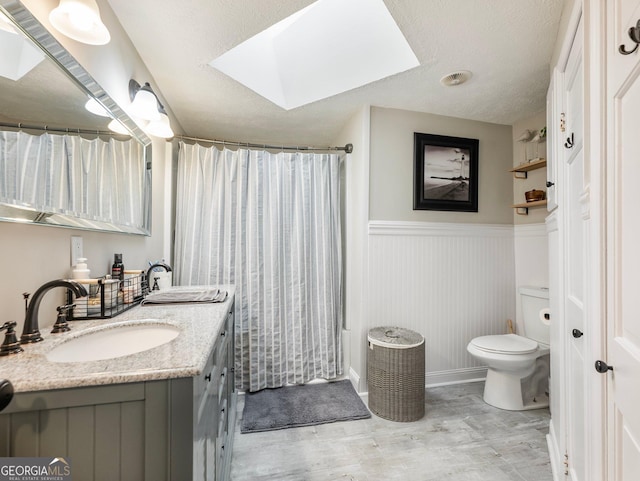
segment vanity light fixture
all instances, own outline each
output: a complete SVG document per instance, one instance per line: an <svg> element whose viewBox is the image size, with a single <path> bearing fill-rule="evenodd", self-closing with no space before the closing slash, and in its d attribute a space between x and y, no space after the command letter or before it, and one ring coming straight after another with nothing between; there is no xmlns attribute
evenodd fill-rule
<svg viewBox="0 0 640 481"><path fill-rule="evenodd" d="M142 119L152 121L160 119L159 102L149 83L147 82L142 86L136 81L131 78L129 85L129 92L131 103L129 110L129 113L133 116Z"/></svg>
<svg viewBox="0 0 640 481"><path fill-rule="evenodd" d="M95 0L60 0L58 7L52 10L49 16L49 20L54 27L63 34L79 42L91 45L102 45L107 44L110 40L110 33L102 21L100 15L98 6Z"/></svg>
<svg viewBox="0 0 640 481"><path fill-rule="evenodd" d="M129 114L136 118L149 121L147 125L142 127L145 132L153 136L163 138L172 138L174 134L171 128L169 118L164 107L160 102L157 96L148 82L141 86L137 81L131 79L129 83L129 90L130 98L132 102L128 110Z"/></svg>
<svg viewBox="0 0 640 481"><path fill-rule="evenodd" d="M151 121L147 125L144 129L146 133L152 136L163 138L171 138L175 135L172 129L171 129L169 117L161 104L158 104L160 116L159 120Z"/></svg>

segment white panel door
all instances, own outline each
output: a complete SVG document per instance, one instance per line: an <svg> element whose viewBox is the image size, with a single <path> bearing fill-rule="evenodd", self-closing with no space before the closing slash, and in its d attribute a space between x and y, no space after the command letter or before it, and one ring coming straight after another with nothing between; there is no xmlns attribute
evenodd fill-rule
<svg viewBox="0 0 640 481"><path fill-rule="evenodd" d="M587 463L586 454L585 409L585 340L582 334L585 330L586 307L585 290L587 229L583 213L583 200L585 196L585 185L583 119L584 89L583 40L583 21L580 20L564 71L564 117L566 125L563 142L563 184L564 240L564 322L567 357L566 388L567 401L570 408L567 412L568 430L567 450L569 474L571 481L582 481L586 478L585 467Z"/></svg>
<svg viewBox="0 0 640 481"><path fill-rule="evenodd" d="M554 69L552 73L551 79L547 94L547 166L546 170L547 180L546 184L547 210L551 213L557 206L557 186L558 178L557 174L559 153L561 154L560 148L562 144L558 143L564 131L564 118L561 126L561 107L558 101L559 94L557 85L561 84L562 73Z"/></svg>
<svg viewBox="0 0 640 481"><path fill-rule="evenodd" d="M603 375L608 376L609 432L609 479L620 481L637 481L640 476L640 307L640 205L640 49L628 55L621 54L620 47L625 52L632 51L636 44L629 36L629 28L637 25L640 15L639 0L609 0L607 4L607 104L608 108L607 159L607 314L608 336L606 359L601 359L614 368L608 372L602 364Z"/></svg>

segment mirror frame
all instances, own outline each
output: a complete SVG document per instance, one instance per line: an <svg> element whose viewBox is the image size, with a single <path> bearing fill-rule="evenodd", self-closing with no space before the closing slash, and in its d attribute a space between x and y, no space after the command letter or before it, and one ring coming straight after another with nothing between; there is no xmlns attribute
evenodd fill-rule
<svg viewBox="0 0 640 481"><path fill-rule="evenodd" d="M19 0L0 0L0 11L5 14L17 29L45 54L79 89L85 96L93 98L115 119L122 123L130 133L132 138L142 145L145 164L146 166L144 203L145 207L143 226L122 225L56 213L44 212L31 222L38 225L141 235L151 236L152 187L151 164L151 140L142 130L107 93L96 81ZM23 220L0 216L0 220L24 223ZM4 203L4 207L15 207ZM17 214L21 209L15 206Z"/></svg>

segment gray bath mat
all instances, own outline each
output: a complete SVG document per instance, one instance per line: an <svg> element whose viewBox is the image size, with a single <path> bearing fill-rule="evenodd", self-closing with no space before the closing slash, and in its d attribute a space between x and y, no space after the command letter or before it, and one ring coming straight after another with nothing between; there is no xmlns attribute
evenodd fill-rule
<svg viewBox="0 0 640 481"><path fill-rule="evenodd" d="M275 389L267 389L254 393L249 393L244 396L245 401L241 426L241 433L259 432L335 422L370 418L371 414L354 389L349 379L335 382L284 387Z"/></svg>

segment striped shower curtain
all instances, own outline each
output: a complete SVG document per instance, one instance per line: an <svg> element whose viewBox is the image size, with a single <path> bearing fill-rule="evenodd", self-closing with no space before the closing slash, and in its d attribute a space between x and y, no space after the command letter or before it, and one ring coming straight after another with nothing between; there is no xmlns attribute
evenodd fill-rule
<svg viewBox="0 0 640 481"><path fill-rule="evenodd" d="M121 140L110 138L105 140L101 138L86 139L76 135L61 135L48 133L34 135L21 131L0 131L0 202L45 212L67 214L85 219L138 227L144 225L145 192L139 188L146 182L147 170L141 144L133 139Z"/></svg>
<svg viewBox="0 0 640 481"><path fill-rule="evenodd" d="M180 143L177 180L175 263L175 277L179 285L234 284L236 288L235 322L236 384L239 389L252 391L282 386L289 383L303 383L315 378L333 379L342 373L341 334L341 256L339 156L334 154L292 153L271 153L264 151L239 149L235 151Z"/></svg>

